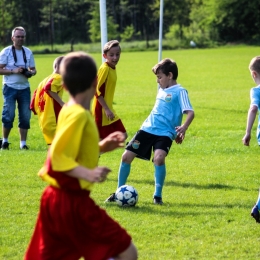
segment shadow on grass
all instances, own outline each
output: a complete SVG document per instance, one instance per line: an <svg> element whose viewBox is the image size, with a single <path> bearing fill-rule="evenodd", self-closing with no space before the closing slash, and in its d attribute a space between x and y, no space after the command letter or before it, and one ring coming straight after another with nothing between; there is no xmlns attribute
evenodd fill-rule
<svg viewBox="0 0 260 260"><path fill-rule="evenodd" d="M243 208L244 209L249 209L247 205L227 204L215 204L209 203L211 204L202 203L204 204L181 203L170 203L166 201L163 205L155 205L151 202L146 202L138 203L142 205L137 205L133 207L120 207L115 203L110 203L106 205L99 205L105 209L114 209L122 211L126 213L130 212L136 214L150 214L161 215L162 217L169 216L179 217L192 216L200 216L204 215L207 216L209 215L216 216L216 210L218 215L227 215L227 209L235 209L239 207L239 209ZM196 210L196 208L202 208L205 210ZM181 210L185 208L187 210Z"/></svg>
<svg viewBox="0 0 260 260"><path fill-rule="evenodd" d="M253 189L249 189L242 187L234 186L222 184L217 184L212 183L206 184L186 183L171 181L166 181L165 184L165 186L170 186L186 188L192 188L204 190L228 190L235 190L250 191ZM140 180L131 179L128 183L129 185L139 184L155 185L153 180ZM110 178L106 181L118 183L117 182L117 179L115 178Z"/></svg>

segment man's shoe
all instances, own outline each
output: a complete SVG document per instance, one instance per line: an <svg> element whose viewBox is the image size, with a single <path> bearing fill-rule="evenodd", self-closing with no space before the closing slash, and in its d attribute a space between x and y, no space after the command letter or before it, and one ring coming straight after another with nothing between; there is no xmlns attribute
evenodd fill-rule
<svg viewBox="0 0 260 260"><path fill-rule="evenodd" d="M259 212L258 207L256 204L252 209L251 212L251 216L255 219L257 223L260 223L260 216Z"/></svg>
<svg viewBox="0 0 260 260"><path fill-rule="evenodd" d="M29 150L28 146L26 145L25 145L21 148L19 149L23 150Z"/></svg>
<svg viewBox="0 0 260 260"><path fill-rule="evenodd" d="M7 142L3 142L1 148L3 150L9 150L9 143Z"/></svg>
<svg viewBox="0 0 260 260"><path fill-rule="evenodd" d="M113 193L104 201L107 202L115 202L116 200L115 193Z"/></svg>
<svg viewBox="0 0 260 260"><path fill-rule="evenodd" d="M162 198L157 196L154 196L153 200L154 204L162 205L163 203Z"/></svg>

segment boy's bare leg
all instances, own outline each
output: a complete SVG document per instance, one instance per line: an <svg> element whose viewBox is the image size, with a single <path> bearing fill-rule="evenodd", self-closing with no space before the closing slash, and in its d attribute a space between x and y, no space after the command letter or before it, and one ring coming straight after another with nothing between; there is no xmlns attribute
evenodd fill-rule
<svg viewBox="0 0 260 260"><path fill-rule="evenodd" d="M123 252L121 253L117 256L111 259L118 260L136 260L138 258L137 255L137 250L134 244L132 242L129 247Z"/></svg>

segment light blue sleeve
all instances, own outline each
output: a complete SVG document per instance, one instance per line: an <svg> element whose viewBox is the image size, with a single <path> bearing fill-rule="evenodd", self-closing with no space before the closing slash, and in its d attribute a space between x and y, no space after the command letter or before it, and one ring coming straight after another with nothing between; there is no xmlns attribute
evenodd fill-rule
<svg viewBox="0 0 260 260"><path fill-rule="evenodd" d="M180 91L179 100L182 112L182 113L186 113L184 112L188 110L193 110L193 109L188 96L187 90L184 89Z"/></svg>
<svg viewBox="0 0 260 260"><path fill-rule="evenodd" d="M250 105L252 106L253 105L257 106L259 110L260 104L260 87L254 87L256 88L252 88L250 91L250 97L251 101Z"/></svg>

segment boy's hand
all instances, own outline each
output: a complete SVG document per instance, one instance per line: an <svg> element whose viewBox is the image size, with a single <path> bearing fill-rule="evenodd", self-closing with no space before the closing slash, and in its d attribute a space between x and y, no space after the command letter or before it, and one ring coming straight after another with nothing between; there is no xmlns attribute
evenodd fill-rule
<svg viewBox="0 0 260 260"><path fill-rule="evenodd" d="M97 167L91 171L93 172L88 176L87 180L91 182L104 182L106 179L109 172L111 172L111 170L109 168L105 167Z"/></svg>
<svg viewBox="0 0 260 260"><path fill-rule="evenodd" d="M247 133L246 135L245 133L245 135L242 140L242 141L245 146L249 146L250 141L251 137L251 135Z"/></svg>
<svg viewBox="0 0 260 260"><path fill-rule="evenodd" d="M99 143L100 148L100 152L106 152L111 151L117 148L124 147L125 136L124 133L120 132L121 131L117 131L111 134L101 141Z"/></svg>
<svg viewBox="0 0 260 260"><path fill-rule="evenodd" d="M176 139L175 137L175 141L177 144L181 144L184 139L185 136L183 135L184 136L177 135Z"/></svg>
<svg viewBox="0 0 260 260"><path fill-rule="evenodd" d="M177 138L176 136L175 141L177 144L181 144L185 137L186 128L182 125L183 126L179 126L175 127L175 129L177 133Z"/></svg>
<svg viewBox="0 0 260 260"><path fill-rule="evenodd" d="M105 111L106 115L109 120L113 120L115 117L113 113L110 109L106 109Z"/></svg>

